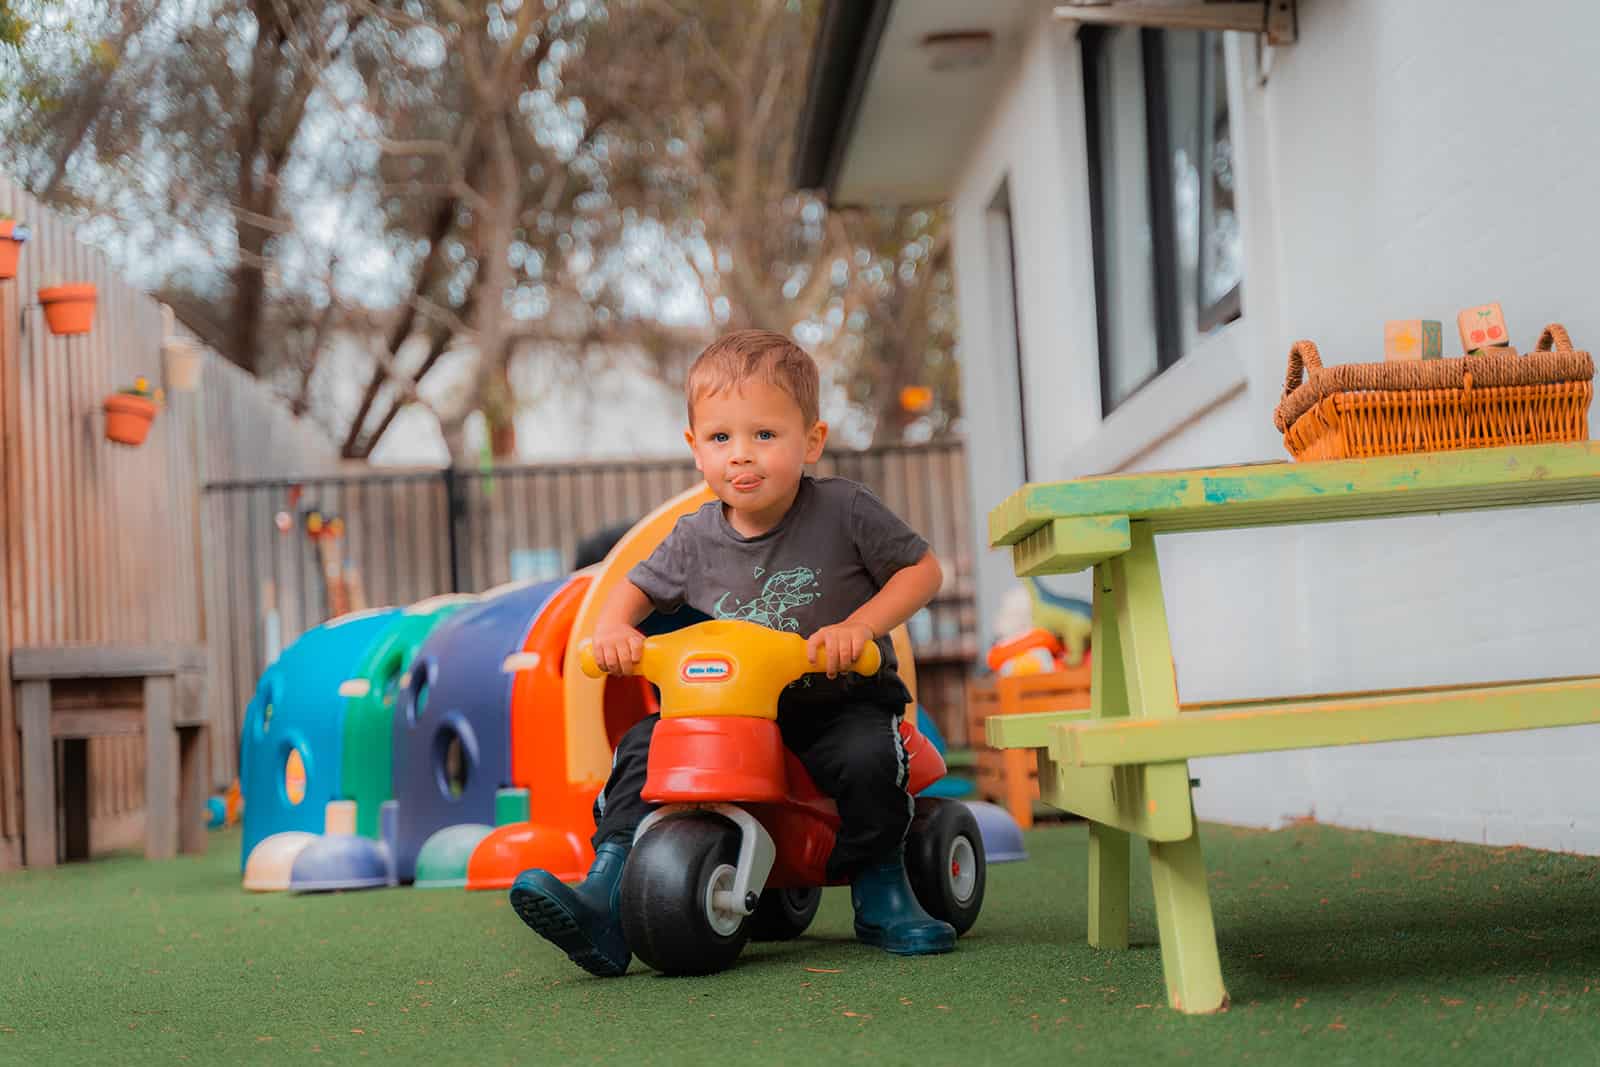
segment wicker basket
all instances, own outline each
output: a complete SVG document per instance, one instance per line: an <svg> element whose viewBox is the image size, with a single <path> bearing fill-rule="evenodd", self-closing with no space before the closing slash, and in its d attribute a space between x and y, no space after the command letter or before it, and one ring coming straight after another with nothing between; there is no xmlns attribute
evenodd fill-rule
<svg viewBox="0 0 1600 1067"><path fill-rule="evenodd" d="M1289 452L1298 460L1325 460L1588 439L1588 409L1593 393L1594 364L1588 352L1575 351L1563 326L1553 323L1544 330L1534 351L1520 357L1512 348L1498 354L1433 360L1358 364L1323 367L1315 343L1300 340L1291 348L1283 396L1274 417Z"/></svg>

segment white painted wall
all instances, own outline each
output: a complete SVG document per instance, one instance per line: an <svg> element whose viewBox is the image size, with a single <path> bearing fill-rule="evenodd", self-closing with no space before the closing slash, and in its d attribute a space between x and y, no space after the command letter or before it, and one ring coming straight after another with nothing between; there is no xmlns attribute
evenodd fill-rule
<svg viewBox="0 0 1600 1067"><path fill-rule="evenodd" d="M1311 337L1335 363L1380 357L1382 320L1418 316L1445 319L1450 342L1456 308L1499 299L1518 347L1530 347L1544 322L1562 320L1580 344L1600 349L1600 199L1592 177L1600 166L1600 67L1591 54L1600 36L1600 6L1571 0L1510 8L1497 0L1300 0L1300 43L1273 53L1263 86L1253 37L1229 38L1229 70L1246 254L1244 316L1100 421L1079 54L1070 32L1041 15L953 198L975 522L1015 486L1015 386L988 355L1002 313L985 299L992 264L979 237L983 210L1001 178L1008 179L1017 226L1020 322L1034 479L1286 457L1271 421L1291 341ZM1182 699L1195 700L1600 672L1594 622L1600 599L1600 507L1565 508L1162 538L1160 544ZM1303 813L1334 823L1439 837L1600 853L1600 727L1195 761L1200 816L1263 826ZM978 571L986 620L1010 576L1006 557L994 552Z"/></svg>

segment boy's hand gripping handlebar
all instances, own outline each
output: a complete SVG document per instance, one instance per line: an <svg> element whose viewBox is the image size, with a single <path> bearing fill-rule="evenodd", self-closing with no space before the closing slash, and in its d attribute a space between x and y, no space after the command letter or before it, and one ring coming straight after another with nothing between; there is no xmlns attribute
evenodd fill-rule
<svg viewBox="0 0 1600 1067"><path fill-rule="evenodd" d="M661 689L662 717L701 716L740 716L776 719L778 697L787 685L805 674L826 671L825 652L816 661L808 658L805 639L796 634L779 632L748 621L713 620L645 640L643 655L633 673L643 675ZM869 642L859 657L847 669L863 675L874 675L883 664L877 642ZM586 639L579 647L579 663L585 674L596 679L604 675L593 655L592 643Z"/></svg>

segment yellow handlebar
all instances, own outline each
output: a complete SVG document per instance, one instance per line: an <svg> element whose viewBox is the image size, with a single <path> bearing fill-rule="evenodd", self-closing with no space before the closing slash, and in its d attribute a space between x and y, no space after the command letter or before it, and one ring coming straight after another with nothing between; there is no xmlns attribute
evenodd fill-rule
<svg viewBox="0 0 1600 1067"><path fill-rule="evenodd" d="M825 659L812 660L806 654L806 639L745 621L713 620L645 640L643 658L632 673L642 674L660 688L663 717L718 715L775 718L778 698L784 687L804 674L825 671ZM869 642L859 657L847 669L863 675L875 674L883 663L877 642ZM593 655L592 643L586 640L579 647L579 663L586 675L597 678L603 674Z"/></svg>

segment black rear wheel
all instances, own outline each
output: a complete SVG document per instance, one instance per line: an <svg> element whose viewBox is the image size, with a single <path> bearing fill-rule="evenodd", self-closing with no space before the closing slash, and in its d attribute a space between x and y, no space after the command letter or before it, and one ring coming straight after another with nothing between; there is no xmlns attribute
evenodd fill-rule
<svg viewBox="0 0 1600 1067"><path fill-rule="evenodd" d="M820 887L769 889L762 893L756 910L750 918L750 937L759 941L773 941L790 940L803 934L813 920L819 908L822 892Z"/></svg>
<svg viewBox="0 0 1600 1067"><path fill-rule="evenodd" d="M620 894L621 920L630 949L647 965L668 975L707 974L724 970L737 959L751 933L748 918L730 907L740 839L737 828L719 816L695 814L670 817L649 831L633 846L624 871Z"/></svg>
<svg viewBox="0 0 1600 1067"><path fill-rule="evenodd" d="M908 878L919 902L930 915L951 924L959 937L972 927L981 909L986 883L986 858L976 818L964 804L954 800L934 798L918 798L916 812L906 842L906 867Z"/></svg>

